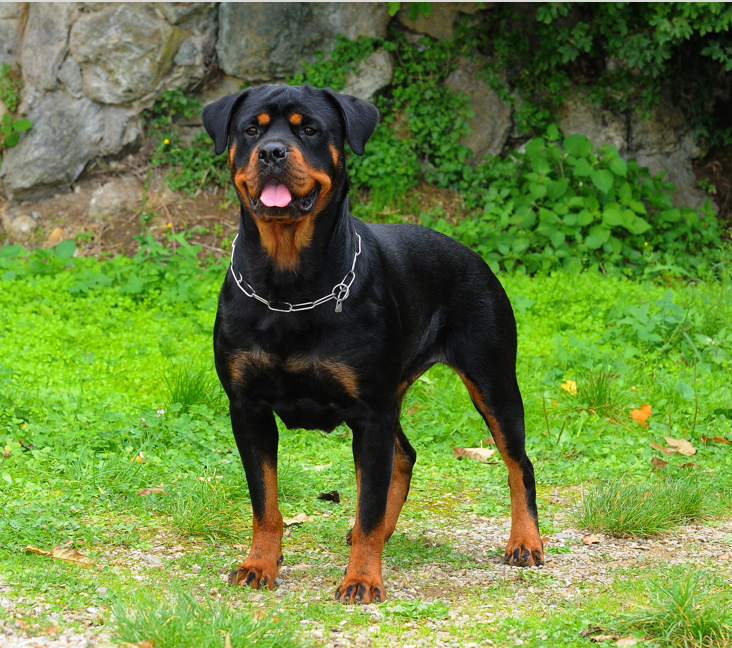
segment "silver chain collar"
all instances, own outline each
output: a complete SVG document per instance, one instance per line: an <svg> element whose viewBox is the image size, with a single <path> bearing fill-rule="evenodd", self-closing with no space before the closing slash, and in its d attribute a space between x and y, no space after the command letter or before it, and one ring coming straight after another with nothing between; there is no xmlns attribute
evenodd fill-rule
<svg viewBox="0 0 732 648"><path fill-rule="evenodd" d="M258 295L249 283L245 281L240 272L238 278L234 266L234 257L235 245L238 238L238 232L232 244L232 248L230 270L235 281L240 290L248 297L253 298L265 305L272 311L287 313L308 310L312 309L331 300L336 300L335 313L342 313L342 302L346 300L350 293L350 289L356 277L355 272L356 262L362 251L360 234L356 233L358 240L358 248L354 256L352 267L341 282L334 286L331 293L314 301L295 304L277 301L269 301ZM251 292L247 291L242 284L246 285ZM279 308L272 305L285 306L285 308Z"/></svg>

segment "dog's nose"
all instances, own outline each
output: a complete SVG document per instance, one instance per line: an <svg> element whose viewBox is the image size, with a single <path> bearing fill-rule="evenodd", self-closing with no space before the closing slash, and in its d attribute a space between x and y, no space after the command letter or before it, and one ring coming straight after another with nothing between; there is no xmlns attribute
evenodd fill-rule
<svg viewBox="0 0 732 648"><path fill-rule="evenodd" d="M270 142L260 148L258 155L260 161L269 164L280 162L287 156L287 148L281 142Z"/></svg>

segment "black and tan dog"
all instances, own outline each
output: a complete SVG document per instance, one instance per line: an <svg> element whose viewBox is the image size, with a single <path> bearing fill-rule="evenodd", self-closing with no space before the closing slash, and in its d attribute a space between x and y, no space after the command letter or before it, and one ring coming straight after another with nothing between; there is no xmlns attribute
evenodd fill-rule
<svg viewBox="0 0 732 648"><path fill-rule="evenodd" d="M344 143L360 156L378 121L377 108L354 97L308 87L261 86L219 100L203 109L203 122L219 153L226 150L241 206L239 233L232 250L232 264L221 290L214 334L216 371L230 400L231 424L246 473L253 509L253 543L248 557L230 576L231 583L272 587L282 561L281 544L283 524L277 501L278 432L274 412L288 427L330 431L344 421L352 431L358 498L349 565L335 597L344 602L385 601L380 561L384 543L392 534L409 489L416 454L400 426L400 405L410 384L438 361L452 367L464 381L473 402L490 429L508 469L513 524L504 559L514 565L542 565L544 549L538 532L533 467L525 452L524 410L516 378L516 327L511 305L497 278L477 254L453 240L424 227L406 225L367 225L349 215Z"/></svg>

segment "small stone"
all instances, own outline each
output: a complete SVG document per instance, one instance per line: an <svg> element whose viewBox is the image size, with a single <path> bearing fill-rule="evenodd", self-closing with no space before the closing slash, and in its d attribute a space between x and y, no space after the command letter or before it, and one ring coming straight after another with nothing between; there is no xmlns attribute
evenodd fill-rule
<svg viewBox="0 0 732 648"><path fill-rule="evenodd" d="M18 243L29 242L38 226L35 220L30 215L8 211L2 215L2 226L9 239Z"/></svg>
<svg viewBox="0 0 732 648"><path fill-rule="evenodd" d="M142 188L138 180L132 176L127 176L110 181L97 189L92 193L87 214L91 218L101 218L113 216L124 212L133 210L139 203L142 193Z"/></svg>
<svg viewBox="0 0 732 648"><path fill-rule="evenodd" d="M283 584L283 579L278 577L278 578L275 579L274 584L277 586L279 586Z"/></svg>
<svg viewBox="0 0 732 648"><path fill-rule="evenodd" d="M194 564L191 568L191 571L196 574L200 573L201 569L202 568L198 565Z"/></svg>
<svg viewBox="0 0 732 648"><path fill-rule="evenodd" d="M108 591L108 588L106 587L99 587L95 592L101 596L106 596Z"/></svg>

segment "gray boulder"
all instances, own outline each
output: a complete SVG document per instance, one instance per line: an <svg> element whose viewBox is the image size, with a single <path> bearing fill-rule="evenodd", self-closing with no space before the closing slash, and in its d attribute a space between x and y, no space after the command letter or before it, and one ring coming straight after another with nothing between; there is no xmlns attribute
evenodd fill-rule
<svg viewBox="0 0 732 648"><path fill-rule="evenodd" d="M228 75L252 82L282 79L296 72L303 60L314 61L318 51L328 52L335 44L335 34L341 34L352 39L361 36L384 37L389 19L386 3L275 3L221 3L219 7L219 36L216 46L220 68Z"/></svg>
<svg viewBox="0 0 732 648"><path fill-rule="evenodd" d="M474 61L461 58L456 69L446 78L445 83L453 92L462 93L468 97L473 115L468 121L472 132L461 137L458 141L473 152L473 163L478 164L487 154L499 155L512 129L511 107L502 101L497 94L480 75L480 65Z"/></svg>
<svg viewBox="0 0 732 648"><path fill-rule="evenodd" d="M390 84L393 77L393 62L391 54L383 49L377 49L364 60L359 63L357 70L349 72L345 79L346 85L342 92L358 97L369 102L373 102L378 92Z"/></svg>
<svg viewBox="0 0 732 648"><path fill-rule="evenodd" d="M148 6L142 4L134 5L123 4L110 7L96 13L84 15L76 21L71 30L69 45L71 53L81 70L84 94L95 101L108 104L120 104L139 99L152 92L169 69L183 37L182 29L171 25Z"/></svg>
<svg viewBox="0 0 732 648"><path fill-rule="evenodd" d="M34 127L22 136L19 144L6 152L0 171L8 197L15 200L38 199L66 188L78 177L89 160L100 155L108 155L120 151L125 145L133 143L140 135L140 124L131 112L119 107L107 108L88 99L73 99L63 92L52 92L44 95L28 116Z"/></svg>
<svg viewBox="0 0 732 648"><path fill-rule="evenodd" d="M581 134L588 138L595 146L612 145L619 151L625 151L628 147L628 137L625 117L593 104L589 102L584 93L578 92L571 94L560 110L558 124L557 124L564 136L575 134Z"/></svg>
<svg viewBox="0 0 732 648"><path fill-rule="evenodd" d="M16 18L0 18L0 67L4 62L11 66L16 63L18 58L19 38L19 20Z"/></svg>
<svg viewBox="0 0 732 648"><path fill-rule="evenodd" d="M43 92L55 89L58 85L57 76L65 57L68 43L69 28L75 13L72 3L31 3L28 12L28 20L24 32L20 57L24 83L22 95L21 113L27 113L39 99Z"/></svg>

